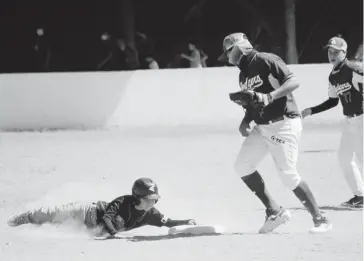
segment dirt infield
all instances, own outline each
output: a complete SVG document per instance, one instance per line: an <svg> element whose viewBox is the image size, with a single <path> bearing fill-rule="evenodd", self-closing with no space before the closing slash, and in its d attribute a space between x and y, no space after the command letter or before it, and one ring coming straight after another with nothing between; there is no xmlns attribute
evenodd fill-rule
<svg viewBox="0 0 364 261"><path fill-rule="evenodd" d="M258 235L257 231L264 220L264 208L233 172L233 164L242 140L237 132L196 132L192 131L148 132L97 131L87 132L15 133L1 133L0 141L0 261L31 260L43 261L50 260L88 260L166 261L207 260L213 261L234 260L262 261L277 260L282 261L305 260L356 261L363 260L363 225L362 212L344 210L336 207L351 196L337 162L336 155L339 139L339 131L326 129L313 131L305 129L299 163L299 171L312 188L323 211L333 223L334 230L328 234L312 235L307 232L312 225L311 218L291 192L283 186L276 172L270 156L263 161L260 170L277 201L292 211L292 220L271 235ZM120 240L94 241L85 233L70 227L37 226L26 225L10 229L5 222L10 215L35 207L84 200L111 199L122 194L130 192L132 181L143 176L153 177L159 185L162 198L157 206L162 213L174 218L194 218L198 223L219 224L226 226L226 234L217 236L168 237L166 228L144 227L124 234L125 238Z"/></svg>

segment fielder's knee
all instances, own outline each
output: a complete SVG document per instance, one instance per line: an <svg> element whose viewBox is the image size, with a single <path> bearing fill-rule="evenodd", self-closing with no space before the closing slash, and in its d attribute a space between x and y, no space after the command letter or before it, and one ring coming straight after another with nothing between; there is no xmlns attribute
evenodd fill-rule
<svg viewBox="0 0 364 261"><path fill-rule="evenodd" d="M296 189L299 184L301 181L301 177L297 171L298 170L283 170L285 171L280 171L280 176L283 183L288 189L292 190Z"/></svg>
<svg viewBox="0 0 364 261"><path fill-rule="evenodd" d="M256 166L254 166L251 164L247 162L236 161L235 164L235 170L237 174L239 177L243 177L251 174L255 172L256 170Z"/></svg>

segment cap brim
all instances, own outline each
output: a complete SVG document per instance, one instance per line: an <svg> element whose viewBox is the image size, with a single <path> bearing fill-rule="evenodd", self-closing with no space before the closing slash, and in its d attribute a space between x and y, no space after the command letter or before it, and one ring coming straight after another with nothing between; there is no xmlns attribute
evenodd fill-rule
<svg viewBox="0 0 364 261"><path fill-rule="evenodd" d="M153 194L143 197L146 199L155 199L155 200L160 198L161 197L157 194Z"/></svg>
<svg viewBox="0 0 364 261"><path fill-rule="evenodd" d="M335 49L336 50L342 51L340 50L345 51L343 49L333 45L327 45L323 47L323 49L327 49L330 48L330 47Z"/></svg>

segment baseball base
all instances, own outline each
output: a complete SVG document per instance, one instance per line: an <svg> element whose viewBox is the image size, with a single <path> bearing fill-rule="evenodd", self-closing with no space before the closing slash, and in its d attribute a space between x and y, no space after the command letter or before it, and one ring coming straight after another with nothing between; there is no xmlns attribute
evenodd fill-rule
<svg viewBox="0 0 364 261"><path fill-rule="evenodd" d="M179 225L181 226L176 226L169 229L168 234L169 235L185 234L188 235L199 235L216 234L220 234L224 233L224 227L220 225Z"/></svg>

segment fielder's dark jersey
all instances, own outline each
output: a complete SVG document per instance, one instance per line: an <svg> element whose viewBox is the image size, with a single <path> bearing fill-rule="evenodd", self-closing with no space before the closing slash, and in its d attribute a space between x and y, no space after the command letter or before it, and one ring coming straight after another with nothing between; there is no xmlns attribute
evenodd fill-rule
<svg viewBox="0 0 364 261"><path fill-rule="evenodd" d="M294 76L280 57L270 53L258 52L254 50L246 57L242 59L240 66L239 83L242 90L254 90L254 91L267 94L282 86L286 81ZM293 94L288 94L288 95L280 98L274 101L263 109L254 108L252 107L246 108L246 115L249 119L254 121L258 124L264 124L279 117L286 116L292 118L298 117L300 114L295 100Z"/></svg>
<svg viewBox="0 0 364 261"><path fill-rule="evenodd" d="M343 114L347 116L360 115L363 113L363 71L358 68L353 68L353 66L349 66L346 59L343 63L338 66L338 68L332 70L329 76L329 89L328 94L330 98L339 98L341 103L343 107Z"/></svg>
<svg viewBox="0 0 364 261"><path fill-rule="evenodd" d="M146 225L158 226L159 227L164 226L171 227L177 225L187 224L189 220L173 220L166 218L154 207L148 211L137 210L135 206L137 203L137 199L130 195L125 195L115 199L106 206L104 210L102 207L98 207L98 221L104 228L109 234L113 235L120 231L125 231L140 227ZM102 204L97 204L100 206Z"/></svg>

